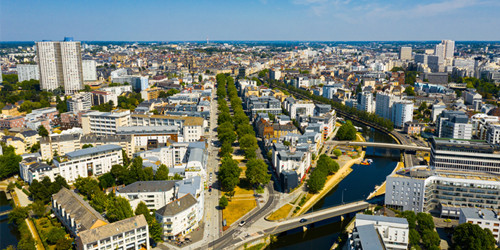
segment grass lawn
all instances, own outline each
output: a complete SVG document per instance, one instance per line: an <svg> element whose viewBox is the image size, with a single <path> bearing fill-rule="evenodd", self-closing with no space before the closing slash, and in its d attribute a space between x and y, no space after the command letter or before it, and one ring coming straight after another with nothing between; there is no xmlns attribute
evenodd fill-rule
<svg viewBox="0 0 500 250"><path fill-rule="evenodd" d="M262 249L267 245L263 243L258 243L260 244L257 244L253 246L246 248L244 249L249 250L260 250Z"/></svg>
<svg viewBox="0 0 500 250"><path fill-rule="evenodd" d="M256 208L256 203L255 199L251 198L245 198L241 199L237 198L233 198L229 203L227 207L223 210L223 219L227 219L226 220L227 225L230 225L237 221L243 216L247 213L251 211L255 206Z"/></svg>
<svg viewBox="0 0 500 250"><path fill-rule="evenodd" d="M293 206L289 204L286 204L271 214L267 219L270 220L276 220L283 219L287 217L290 211L293 207Z"/></svg>

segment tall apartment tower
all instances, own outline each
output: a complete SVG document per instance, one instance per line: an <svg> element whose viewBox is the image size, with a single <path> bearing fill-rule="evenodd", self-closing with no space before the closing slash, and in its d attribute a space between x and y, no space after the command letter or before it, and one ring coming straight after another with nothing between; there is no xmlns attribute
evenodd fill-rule
<svg viewBox="0 0 500 250"><path fill-rule="evenodd" d="M441 43L436 45L434 55L439 57L442 61L445 57L445 49L446 51L445 45Z"/></svg>
<svg viewBox="0 0 500 250"><path fill-rule="evenodd" d="M400 50L399 59L402 60L408 60L408 61L412 59L412 48L410 47L401 47Z"/></svg>
<svg viewBox="0 0 500 250"><path fill-rule="evenodd" d="M57 41L44 41L36 43L37 49L38 64L39 66L41 88L45 90L53 90L61 86L65 88L65 94L72 94L77 92L83 88L83 78L81 52L81 44L72 40L72 38L65 38L63 42Z"/></svg>
<svg viewBox="0 0 500 250"><path fill-rule="evenodd" d="M445 48L445 50L444 55L445 59L452 59L454 57L455 43L454 41L450 40L442 40L442 44L444 44Z"/></svg>

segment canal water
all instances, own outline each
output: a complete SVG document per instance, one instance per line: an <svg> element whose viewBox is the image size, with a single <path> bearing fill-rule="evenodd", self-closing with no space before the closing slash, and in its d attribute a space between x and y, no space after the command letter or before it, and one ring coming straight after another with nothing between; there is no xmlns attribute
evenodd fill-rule
<svg viewBox="0 0 500 250"><path fill-rule="evenodd" d="M19 233L14 225L8 223L8 216L6 215L2 215L4 216L0 216L0 249L5 249L7 246L12 245L16 246L19 238ZM5 192L1 191L0 192L0 213L11 209L11 207L6 197L6 196Z"/></svg>
<svg viewBox="0 0 500 250"><path fill-rule="evenodd" d="M352 167L353 171L324 197L314 205L310 212L342 204L342 202L348 203L365 199L370 193L374 191L375 186L383 183L388 175L392 172L400 159L400 151L396 149L388 149L367 147L365 158L373 159L373 163L369 166L356 164ZM316 225L305 232L297 230L278 235L278 241L267 248L269 249L297 250L310 249L329 249L336 240L343 228L347 225L351 218L347 218L343 222L339 221L328 221L322 225ZM374 142L396 143L393 138L385 134L373 129L363 127L363 135L367 141ZM362 125L355 124L357 127Z"/></svg>

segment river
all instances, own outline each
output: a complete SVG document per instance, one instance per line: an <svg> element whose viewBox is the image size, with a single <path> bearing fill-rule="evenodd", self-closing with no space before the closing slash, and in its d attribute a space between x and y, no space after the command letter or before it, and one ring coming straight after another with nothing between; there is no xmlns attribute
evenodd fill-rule
<svg viewBox="0 0 500 250"><path fill-rule="evenodd" d="M13 224L9 224L8 221L8 216L6 215L2 215L4 216L0 216L0 249L5 249L8 245L12 245L16 246L19 238L19 233L17 229ZM0 192L0 212L6 211L10 209L11 209L11 207L6 197L6 196L5 192L1 191Z"/></svg>
<svg viewBox="0 0 500 250"><path fill-rule="evenodd" d="M324 197L324 198L317 202L309 212L333 206L339 205L343 202L347 203L364 199L374 190L375 186L383 183L388 175L392 172L400 159L400 151L396 149L387 149L367 147L365 158L373 159L374 162L368 166L357 164L353 165L353 171ZM305 232L300 231L283 233L278 236L278 240L266 249L300 250L309 249L329 249L338 237L339 233L349 222L352 218L347 218L343 222L331 220L321 225L315 225ZM363 131L363 135L367 141L374 142L380 142L395 143L393 138L385 134L375 130L364 127ZM357 127L362 125L355 124Z"/></svg>

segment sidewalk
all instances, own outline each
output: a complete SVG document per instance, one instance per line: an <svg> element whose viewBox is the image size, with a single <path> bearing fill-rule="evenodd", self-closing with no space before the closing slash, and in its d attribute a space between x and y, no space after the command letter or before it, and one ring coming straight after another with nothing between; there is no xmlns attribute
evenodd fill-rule
<svg viewBox="0 0 500 250"><path fill-rule="evenodd" d="M28 197L21 190L16 187L13 193L12 192L12 197L16 206L24 207L32 203L29 201ZM45 249L33 223L28 217L25 221L36 243L36 248L40 250L44 250ZM22 204L24 203L25 205Z"/></svg>

